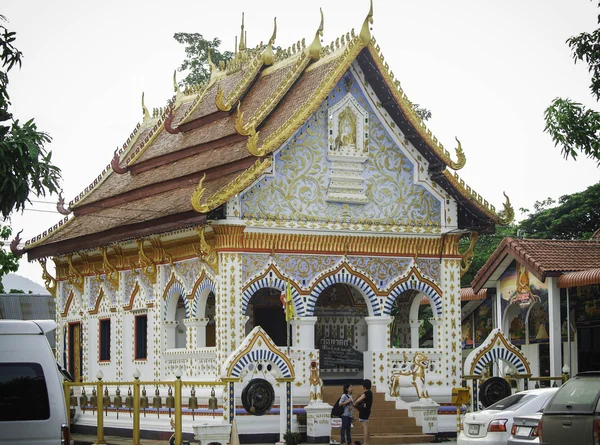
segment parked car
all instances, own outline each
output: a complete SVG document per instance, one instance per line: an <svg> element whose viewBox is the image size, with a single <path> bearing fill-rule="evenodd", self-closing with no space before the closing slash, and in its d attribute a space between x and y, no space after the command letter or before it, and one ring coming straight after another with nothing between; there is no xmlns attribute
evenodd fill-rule
<svg viewBox="0 0 600 445"><path fill-rule="evenodd" d="M524 416L513 417L513 425L511 429L511 435L507 441L507 445L536 445L540 444L539 435L539 425L542 415L542 410L538 411L538 412Z"/></svg>
<svg viewBox="0 0 600 445"><path fill-rule="evenodd" d="M0 320L0 444L37 445L70 444L67 414L63 386L63 376L60 372L45 334L57 328L53 320L32 321Z"/></svg>
<svg viewBox="0 0 600 445"><path fill-rule="evenodd" d="M514 417L536 412L556 393L559 388L543 388L518 392L501 400L481 411L468 413L464 417L462 430L459 435L457 441L457 445L505 445L509 437Z"/></svg>
<svg viewBox="0 0 600 445"><path fill-rule="evenodd" d="M541 421L540 434L541 443L547 445L575 444L580 445L598 445L600 441L600 408L599 404L600 394L600 372L587 372L579 374L566 382L555 395L544 410Z"/></svg>

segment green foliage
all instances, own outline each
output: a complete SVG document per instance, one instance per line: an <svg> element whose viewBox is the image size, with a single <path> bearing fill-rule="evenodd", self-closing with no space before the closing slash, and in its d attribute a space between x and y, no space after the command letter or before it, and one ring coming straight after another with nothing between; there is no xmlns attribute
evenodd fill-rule
<svg viewBox="0 0 600 445"><path fill-rule="evenodd" d="M429 120L432 116L432 115L431 111L427 109L422 107L418 104L413 103L412 105L414 110L420 118L424 121L425 121Z"/></svg>
<svg viewBox="0 0 600 445"><path fill-rule="evenodd" d="M284 435L283 434L283 439L286 445L297 445L301 443L301 434L298 432L292 432L288 429Z"/></svg>
<svg viewBox="0 0 600 445"><path fill-rule="evenodd" d="M13 115L9 112L10 100L7 89L9 81L8 72L15 66L21 66L22 53L14 47L15 33L8 31L6 27L0 24L0 44L2 67L0 74L0 212L5 220L13 210L23 210L31 191L37 196L55 193L59 191L60 170L51 163L51 152L46 152L44 144L51 141L50 135L38 130L32 119L21 125L18 120L13 120ZM4 17L0 15L0 21L7 21Z"/></svg>
<svg viewBox="0 0 600 445"><path fill-rule="evenodd" d="M14 272L18 270L18 259L10 251L6 251L2 246L6 241L8 241L12 233L11 227L7 226L1 226L0 229L0 293L4 293L5 291L1 281L1 278L5 275L11 272Z"/></svg>
<svg viewBox="0 0 600 445"><path fill-rule="evenodd" d="M562 153L567 160L570 156L575 160L580 151L589 157L597 159L600 166L600 141L598 137L600 134L600 113L591 109L587 109L582 104L566 99L556 98L549 107L545 110L545 121L546 119L545 131L550 134L556 146L560 145Z"/></svg>
<svg viewBox="0 0 600 445"><path fill-rule="evenodd" d="M600 113L597 112L569 99L556 98L545 112L545 131L550 134L555 144L561 146L561 150L565 158L571 157L575 160L580 152L591 158L596 158L600 167L600 144L597 139L600 134ZM570 38L566 42L570 48L575 64L579 61L587 64L591 79L590 89L593 96L598 100L600 99L600 28L591 33L585 32Z"/></svg>
<svg viewBox="0 0 600 445"><path fill-rule="evenodd" d="M535 213L528 215L519 225L519 229L525 233L525 237L530 238L553 239L589 239L594 232L600 227L600 181L581 192L562 196L558 200L558 206L550 207L555 202L549 198L547 201L538 202L534 205Z"/></svg>
<svg viewBox="0 0 600 445"><path fill-rule="evenodd" d="M25 294L24 290L16 289L11 288L8 293L13 294Z"/></svg>
<svg viewBox="0 0 600 445"><path fill-rule="evenodd" d="M461 278L461 287L470 287L474 277L505 237L509 236L514 237L517 233L517 225L510 225L506 226L497 226L494 234L480 235L473 251L474 257L469 269ZM469 237L460 239L459 246L461 252L466 251L469 245Z"/></svg>
<svg viewBox="0 0 600 445"><path fill-rule="evenodd" d="M526 218L518 223L507 226L497 226L494 234L480 236L474 250L474 258L469 269L461 278L461 287L469 287L474 277L501 242L507 236L514 237L518 234L525 238L548 239L589 239L600 226L600 181L581 192L562 196L556 201L551 198L535 202L533 214L527 209L521 209L522 213L527 213ZM469 244L469 239L465 237L459 243L461 253L465 251Z"/></svg>
<svg viewBox="0 0 600 445"><path fill-rule="evenodd" d="M210 78L210 69L208 61L208 51L210 50L212 61L217 67L221 61L228 61L232 59L233 53L229 51L225 51L221 53L218 49L221 44L221 40L215 37L212 41L205 39L202 34L196 33L175 33L174 38L177 42L185 45L185 59L178 69L179 72L189 70L188 75L183 79L182 83L188 85L198 85L207 82Z"/></svg>

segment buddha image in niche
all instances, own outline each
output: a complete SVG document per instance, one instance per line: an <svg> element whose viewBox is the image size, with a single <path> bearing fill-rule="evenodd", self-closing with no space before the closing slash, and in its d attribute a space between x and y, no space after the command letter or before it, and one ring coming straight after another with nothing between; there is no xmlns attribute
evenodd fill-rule
<svg viewBox="0 0 600 445"><path fill-rule="evenodd" d="M529 273L523 264L517 264L516 292L510 299L509 304L515 303L519 305L522 309L541 300L540 296L531 292Z"/></svg>
<svg viewBox="0 0 600 445"><path fill-rule="evenodd" d="M335 140L334 150L338 150L342 148L350 148L354 149L356 146L356 117L349 108L345 108L340 114L338 120L338 134Z"/></svg>

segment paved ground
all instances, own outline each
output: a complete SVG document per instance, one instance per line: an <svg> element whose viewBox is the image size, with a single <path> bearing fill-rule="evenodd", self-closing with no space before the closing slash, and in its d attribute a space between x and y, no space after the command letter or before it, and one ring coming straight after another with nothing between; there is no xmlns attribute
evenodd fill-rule
<svg viewBox="0 0 600 445"><path fill-rule="evenodd" d="M75 433L71 435L75 445L92 445L96 440L96 436L79 434ZM111 436L105 436L106 445L132 445L132 439L123 437ZM152 444L161 444L166 445L169 441L163 440L141 439L141 445ZM457 443L454 438L449 441L442 442L442 444L452 445ZM194 441L189 445L197 445L198 441ZM272 444L252 444L255 445L274 445Z"/></svg>

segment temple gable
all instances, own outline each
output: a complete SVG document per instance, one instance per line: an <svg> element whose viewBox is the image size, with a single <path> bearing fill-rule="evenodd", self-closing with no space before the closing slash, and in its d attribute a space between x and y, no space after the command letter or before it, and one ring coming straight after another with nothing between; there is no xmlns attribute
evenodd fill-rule
<svg viewBox="0 0 600 445"><path fill-rule="evenodd" d="M360 67L355 63L342 77L318 109L280 149L274 153L273 170L241 195L241 218L258 225L266 220L284 223L296 221L309 221L317 223L340 223L387 226L392 230L416 228L432 232L443 225L444 197L439 187L427 178L420 178L420 173L429 170L425 160L416 155L404 137L368 95L368 85L361 84Z"/></svg>

